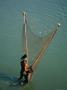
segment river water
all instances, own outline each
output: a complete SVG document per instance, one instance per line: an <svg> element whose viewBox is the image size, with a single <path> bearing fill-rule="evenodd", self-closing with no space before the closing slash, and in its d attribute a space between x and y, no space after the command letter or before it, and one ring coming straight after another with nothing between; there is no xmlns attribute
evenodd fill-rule
<svg viewBox="0 0 67 90"><path fill-rule="evenodd" d="M0 0L0 90L42 90L67 90L67 54L67 29L66 31L67 25L67 0ZM24 87L10 87L9 84L8 80L9 78L14 76L17 77L19 76L20 66L20 58L22 54L22 38L21 38L23 18L22 15L22 11L26 11L28 15L30 23L29 23L33 31L35 29L34 33L39 34L36 32L40 32L37 30L41 30L42 28L42 32L45 32L45 34L51 30L59 21L61 24L60 30L57 32L56 36L47 50L45 55L43 56L42 60L38 66L38 67L33 76L32 82L27 86L23 88Z"/></svg>

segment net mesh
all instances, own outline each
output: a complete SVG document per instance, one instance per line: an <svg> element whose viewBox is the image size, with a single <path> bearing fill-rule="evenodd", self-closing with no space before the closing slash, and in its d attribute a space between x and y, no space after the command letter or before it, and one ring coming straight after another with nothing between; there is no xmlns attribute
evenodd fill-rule
<svg viewBox="0 0 67 90"><path fill-rule="evenodd" d="M41 49L42 48L43 48L46 43L46 39L47 41L50 35L51 35L53 31L57 29L57 27L53 28L51 29L53 30L48 31L44 29L45 25L43 28L40 28L39 29L40 25L42 26L41 27L43 26L40 24L43 24L38 22L40 21L38 20L39 21L34 20L36 21L32 20L31 21L31 22L28 21L28 17L26 17L26 37L25 35L25 23L23 26L23 49L24 53L26 48L28 52L28 58L29 56L28 60L31 65L33 61L34 62L35 57L37 56ZM27 49L26 46L26 39L27 37Z"/></svg>

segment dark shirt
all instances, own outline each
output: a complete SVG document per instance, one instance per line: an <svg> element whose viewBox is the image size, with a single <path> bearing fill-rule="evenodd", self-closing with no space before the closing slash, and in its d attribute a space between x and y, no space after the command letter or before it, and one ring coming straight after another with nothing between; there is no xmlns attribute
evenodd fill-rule
<svg viewBox="0 0 67 90"><path fill-rule="evenodd" d="M21 70L23 70L24 72L25 68L24 60L20 62L21 66Z"/></svg>

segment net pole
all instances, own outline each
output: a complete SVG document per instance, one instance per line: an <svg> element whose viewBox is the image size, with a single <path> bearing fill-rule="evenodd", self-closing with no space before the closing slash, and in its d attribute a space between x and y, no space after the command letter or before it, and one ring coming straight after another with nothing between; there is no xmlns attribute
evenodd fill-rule
<svg viewBox="0 0 67 90"><path fill-rule="evenodd" d="M27 34L27 19L26 12L23 12L24 20L24 29L25 41L25 46L24 51L25 49L25 54L27 54L27 64L28 62L28 58L29 60L28 53L28 42L27 37L28 39Z"/></svg>

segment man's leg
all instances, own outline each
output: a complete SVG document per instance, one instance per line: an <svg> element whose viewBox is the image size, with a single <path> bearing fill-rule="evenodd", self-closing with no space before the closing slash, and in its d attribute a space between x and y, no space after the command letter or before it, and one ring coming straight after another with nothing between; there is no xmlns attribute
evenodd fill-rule
<svg viewBox="0 0 67 90"><path fill-rule="evenodd" d="M18 81L22 79L23 77L23 71L21 69L20 74L20 76L18 80Z"/></svg>
<svg viewBox="0 0 67 90"><path fill-rule="evenodd" d="M28 82L28 74L26 74L25 76L24 74L24 79L26 79L22 82L25 84L29 83Z"/></svg>

